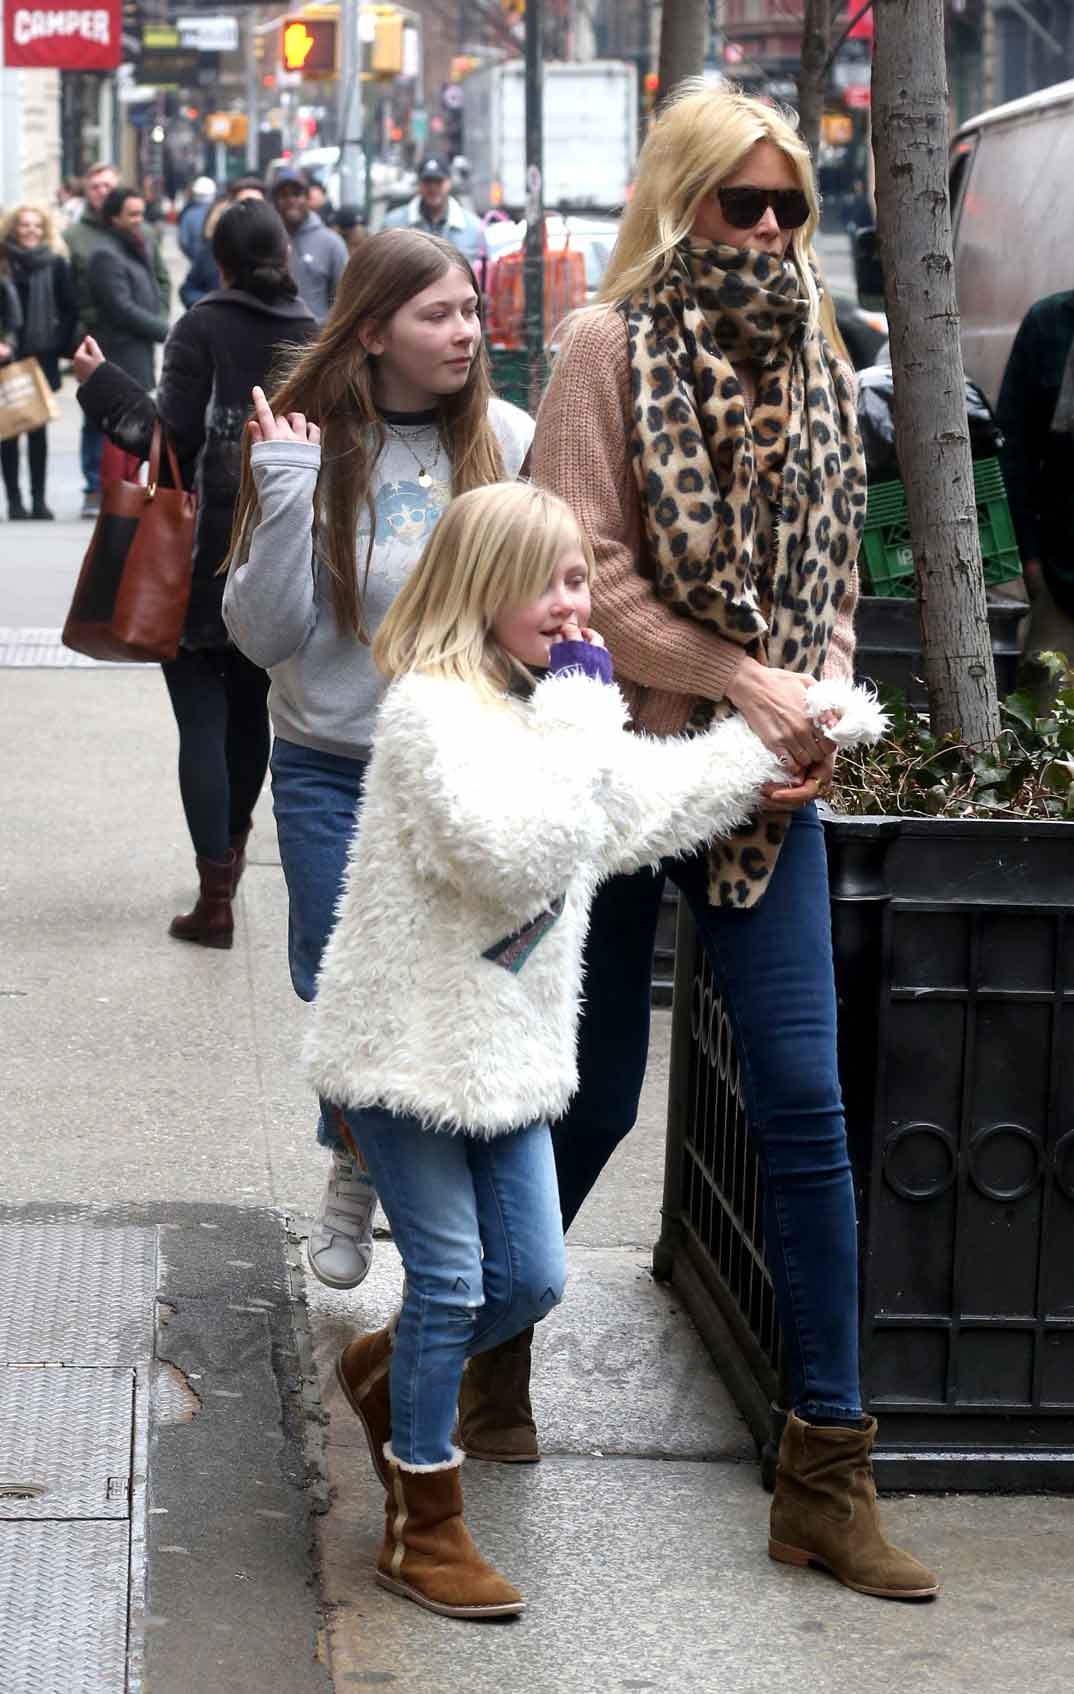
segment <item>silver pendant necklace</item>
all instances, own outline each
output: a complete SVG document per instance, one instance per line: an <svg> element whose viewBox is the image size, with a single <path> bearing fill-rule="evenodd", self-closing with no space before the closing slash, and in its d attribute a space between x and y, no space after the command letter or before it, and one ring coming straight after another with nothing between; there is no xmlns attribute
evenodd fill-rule
<svg viewBox="0 0 1074 1694"><path fill-rule="evenodd" d="M414 449L409 439L394 425L382 418L383 425L408 451L418 467L417 483L421 488L426 489L432 485L434 479L431 473L438 466L441 450L441 443L438 435L436 443L436 451L431 463L431 467L427 467L423 460Z"/></svg>

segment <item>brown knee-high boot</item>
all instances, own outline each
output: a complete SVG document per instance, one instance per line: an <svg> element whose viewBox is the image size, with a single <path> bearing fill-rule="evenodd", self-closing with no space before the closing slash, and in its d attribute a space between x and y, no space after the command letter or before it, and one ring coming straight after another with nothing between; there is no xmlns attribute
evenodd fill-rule
<svg viewBox="0 0 1074 1694"><path fill-rule="evenodd" d="M874 1418L863 1419L860 1429L806 1424L790 1412L781 1442L775 1490L771 1509L769 1553L776 1561L801 1566L816 1565L828 1570L845 1585L863 1594L892 1599L921 1600L933 1598L941 1588L934 1574L910 1554L892 1545L880 1525L870 1456L878 1427Z"/></svg>
<svg viewBox="0 0 1074 1694"><path fill-rule="evenodd" d="M232 884L232 897L234 897L246 867L246 848L252 825L244 830L230 836L230 846L233 857Z"/></svg>
<svg viewBox="0 0 1074 1694"><path fill-rule="evenodd" d="M233 873L233 853L225 861L217 862L197 856L196 862L200 885L199 898L189 914L175 916L169 927L171 937L217 949L230 949L233 944L232 883Z"/></svg>
<svg viewBox="0 0 1074 1694"><path fill-rule="evenodd" d="M469 1458L504 1463L534 1463L540 1456L529 1391L533 1324L509 1341L469 1359L460 1389L458 1441Z"/></svg>
<svg viewBox="0 0 1074 1694"><path fill-rule="evenodd" d="M386 1453L389 1474L384 1542L376 1565L379 1585L436 1613L470 1620L518 1613L524 1609L523 1596L482 1557L463 1522L463 1499L460 1475L461 1455L445 1465L431 1468L403 1468L388 1446Z"/></svg>

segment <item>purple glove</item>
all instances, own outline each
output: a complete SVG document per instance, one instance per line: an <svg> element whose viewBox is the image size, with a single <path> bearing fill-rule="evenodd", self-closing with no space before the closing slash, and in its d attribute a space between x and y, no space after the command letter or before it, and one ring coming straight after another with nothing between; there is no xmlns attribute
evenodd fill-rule
<svg viewBox="0 0 1074 1694"><path fill-rule="evenodd" d="M552 675L579 672L605 684L610 684L614 678L611 656L607 649L581 639L557 641L550 648L549 671Z"/></svg>

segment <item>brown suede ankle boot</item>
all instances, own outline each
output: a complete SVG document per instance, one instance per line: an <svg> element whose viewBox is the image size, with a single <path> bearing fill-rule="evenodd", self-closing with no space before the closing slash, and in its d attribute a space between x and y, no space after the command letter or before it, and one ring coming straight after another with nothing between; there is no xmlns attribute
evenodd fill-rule
<svg viewBox="0 0 1074 1694"><path fill-rule="evenodd" d="M914 1600L930 1599L940 1592L939 1581L923 1564L888 1541L880 1524L871 1460L877 1425L873 1418L864 1419L860 1429L807 1424L789 1412L782 1439L770 1521L769 1555L776 1561L794 1565L823 1567L855 1591L882 1598Z"/></svg>
<svg viewBox="0 0 1074 1694"><path fill-rule="evenodd" d="M391 1489L391 1477L384 1450L391 1438L390 1367L394 1339L395 1319L386 1327L356 1340L343 1350L337 1362L337 1379L346 1399L364 1427L373 1464L386 1491Z"/></svg>
<svg viewBox="0 0 1074 1694"><path fill-rule="evenodd" d="M217 949L230 949L233 944L232 886L233 872L233 856L230 852L226 861L218 862L197 856L196 862L200 883L199 899L190 913L174 917L169 927L169 934L175 938Z"/></svg>
<svg viewBox="0 0 1074 1694"><path fill-rule="evenodd" d="M252 825L243 830L230 836L230 846L233 857L232 884L232 897L234 898L246 866L246 848Z"/></svg>
<svg viewBox="0 0 1074 1694"><path fill-rule="evenodd" d="M463 1521L463 1500L460 1475L461 1456L444 1467L404 1470L388 1449L389 1477L384 1542L376 1565L379 1585L434 1612L451 1617L479 1619L522 1612L525 1604L519 1592L482 1558Z"/></svg>
<svg viewBox="0 0 1074 1694"><path fill-rule="evenodd" d="M540 1458L529 1390L533 1325L491 1351L476 1355L468 1361L459 1396L458 1440L468 1458L505 1463L534 1463Z"/></svg>

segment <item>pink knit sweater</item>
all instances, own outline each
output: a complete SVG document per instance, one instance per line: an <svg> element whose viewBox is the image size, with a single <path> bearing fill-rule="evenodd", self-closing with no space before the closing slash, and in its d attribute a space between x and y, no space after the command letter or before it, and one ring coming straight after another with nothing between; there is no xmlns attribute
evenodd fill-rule
<svg viewBox="0 0 1074 1694"><path fill-rule="evenodd" d="M720 700L743 657L743 649L700 622L679 616L656 597L646 570L645 543L638 491L629 457L633 415L626 323L621 313L609 308L580 313L559 353L538 416L531 458L533 480L568 500L594 550L597 568L593 589L593 621L612 653L617 678L637 726L661 737L684 731L695 699ZM858 596L857 569L837 614L823 675L849 679L853 673L854 638L853 619Z"/></svg>

